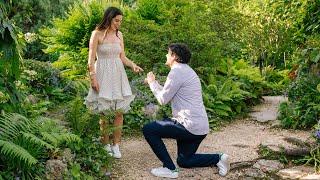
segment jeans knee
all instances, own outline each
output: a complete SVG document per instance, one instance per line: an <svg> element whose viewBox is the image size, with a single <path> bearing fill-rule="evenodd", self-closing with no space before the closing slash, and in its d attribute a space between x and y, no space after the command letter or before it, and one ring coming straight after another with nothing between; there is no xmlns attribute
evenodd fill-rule
<svg viewBox="0 0 320 180"><path fill-rule="evenodd" d="M152 133L150 124L151 123L144 125L142 129L143 134L145 137L149 134L150 134L151 131Z"/></svg>
<svg viewBox="0 0 320 180"><path fill-rule="evenodd" d="M188 160L184 157L179 156L177 159L177 164L180 166L178 167L187 168L189 167L187 161Z"/></svg>

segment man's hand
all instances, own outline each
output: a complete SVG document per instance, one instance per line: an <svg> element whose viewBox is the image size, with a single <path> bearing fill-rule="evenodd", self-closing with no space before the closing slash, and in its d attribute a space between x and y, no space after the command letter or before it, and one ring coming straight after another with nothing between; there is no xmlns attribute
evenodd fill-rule
<svg viewBox="0 0 320 180"><path fill-rule="evenodd" d="M147 75L147 79L146 77L145 82L149 84L153 82L154 80L155 82L155 74L154 76L153 72L149 72Z"/></svg>

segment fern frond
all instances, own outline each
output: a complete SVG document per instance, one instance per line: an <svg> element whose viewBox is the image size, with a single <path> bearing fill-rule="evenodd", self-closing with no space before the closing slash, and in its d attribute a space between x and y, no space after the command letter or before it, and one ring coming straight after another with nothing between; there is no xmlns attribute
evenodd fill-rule
<svg viewBox="0 0 320 180"><path fill-rule="evenodd" d="M44 141L38 137L33 134L29 133L27 133L23 132L22 134L24 138L28 139L30 141L35 144L45 147L49 149L53 149L54 147L48 143Z"/></svg>
<svg viewBox="0 0 320 180"><path fill-rule="evenodd" d="M89 81L85 79L79 79L76 81L74 81L74 84L76 88L77 89L81 92L84 91L88 91L89 87Z"/></svg>
<svg viewBox="0 0 320 180"><path fill-rule="evenodd" d="M230 88L232 82L230 81L232 80L227 79L223 84L218 91L218 94L225 94Z"/></svg>
<svg viewBox="0 0 320 180"><path fill-rule="evenodd" d="M0 140L0 145L1 149L0 151L1 155L5 156L9 156L11 159L15 158L19 159L19 160L24 162L28 165L31 166L37 163L37 159L36 159L26 150L20 146L17 145L11 142L7 141Z"/></svg>
<svg viewBox="0 0 320 180"><path fill-rule="evenodd" d="M17 136L19 132L14 130L13 128L7 127L3 125L0 124L0 139L7 140L12 140Z"/></svg>
<svg viewBox="0 0 320 180"><path fill-rule="evenodd" d="M39 131L41 132L45 132L49 133L54 132L58 132L62 131L63 127L58 124L58 120L54 120L46 117L38 117L36 121L40 124Z"/></svg>
<svg viewBox="0 0 320 180"><path fill-rule="evenodd" d="M75 142L80 142L81 140L82 139L78 136L74 134L70 133L59 133L61 134L54 133L54 136L58 139L59 143L60 144L64 142L70 143Z"/></svg>
<svg viewBox="0 0 320 180"><path fill-rule="evenodd" d="M58 144L59 140L55 137L57 136L55 136L50 133L44 132L40 132L40 133L42 136L44 140L46 140L52 144L53 144L54 147L57 147L59 143Z"/></svg>
<svg viewBox="0 0 320 180"><path fill-rule="evenodd" d="M25 117L19 114L15 113L9 113L0 117L0 139L13 141L13 140L22 133L19 132L23 131L26 132L30 132L34 130L36 127L36 123L32 120Z"/></svg>

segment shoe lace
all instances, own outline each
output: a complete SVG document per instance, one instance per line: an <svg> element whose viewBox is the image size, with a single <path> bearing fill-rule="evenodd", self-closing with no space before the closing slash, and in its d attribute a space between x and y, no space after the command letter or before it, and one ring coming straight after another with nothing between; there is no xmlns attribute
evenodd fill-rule
<svg viewBox="0 0 320 180"><path fill-rule="evenodd" d="M176 172L178 173L180 170L179 168L174 169L176 170L171 170L173 173Z"/></svg>

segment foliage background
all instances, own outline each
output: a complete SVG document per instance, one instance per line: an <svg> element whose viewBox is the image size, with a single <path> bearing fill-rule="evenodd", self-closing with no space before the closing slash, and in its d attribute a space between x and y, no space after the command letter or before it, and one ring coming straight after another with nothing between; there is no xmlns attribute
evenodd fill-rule
<svg viewBox="0 0 320 180"><path fill-rule="evenodd" d="M143 83L146 71L154 71L162 84L169 70L163 65L168 44L175 42L187 43L192 52L191 65L200 77L203 90L203 97L209 119L211 129L215 130L221 124L231 120L238 116L245 116L251 106L259 102L263 95L288 95L289 101L281 105L279 118L284 128L316 128L320 115L320 81L319 52L320 43L320 2L313 0L281 0L277 1L267 0L251 0L247 1L233 0L210 1L206 0L134 0L114 1L89 0L85 1L75 0L1 0L0 5L0 125L0 132L11 132L9 127L3 126L12 119L19 119L23 122L33 122L37 127L21 126L23 132L28 134L18 134L12 139L0 137L0 176L8 179L23 177L27 179L41 178L45 176L44 163L60 156L65 148L70 148L75 155L74 159L68 163L64 177L78 179L83 176L87 179L102 178L111 161L99 141L98 116L92 115L83 104L83 99L86 95L89 87L87 72L88 42L92 31L100 20L106 7L113 5L119 7L124 13L124 19L121 29L124 35L126 55L145 69L145 73L135 74L127 70L131 85L136 97L131 110L125 117L124 130L126 134L139 133L142 126L148 122L171 114L169 105L157 108L157 103L148 89ZM67 141L51 141L58 137L70 136L75 137ZM17 164L8 163L14 160L20 160ZM51 138L43 133L54 133ZM151 114L148 108L155 110ZM28 156L32 152L33 159ZM34 144L32 148L27 143ZM52 132L48 127L57 131ZM34 166L30 168L31 161Z"/></svg>

